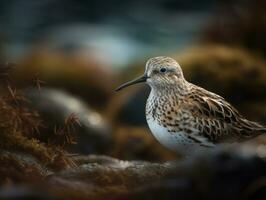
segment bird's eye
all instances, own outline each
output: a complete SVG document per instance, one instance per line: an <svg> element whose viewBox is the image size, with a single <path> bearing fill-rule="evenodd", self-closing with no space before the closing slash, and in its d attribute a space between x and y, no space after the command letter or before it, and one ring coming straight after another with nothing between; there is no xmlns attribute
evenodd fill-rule
<svg viewBox="0 0 266 200"><path fill-rule="evenodd" d="M163 73L166 72L166 68L161 68L160 71L161 72Z"/></svg>

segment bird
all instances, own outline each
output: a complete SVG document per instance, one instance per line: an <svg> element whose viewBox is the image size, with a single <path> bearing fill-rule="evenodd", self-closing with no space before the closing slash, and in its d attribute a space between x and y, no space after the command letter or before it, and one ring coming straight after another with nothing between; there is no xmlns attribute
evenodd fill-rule
<svg viewBox="0 0 266 200"><path fill-rule="evenodd" d="M127 82L116 88L116 92L132 85L145 82L150 86L151 90L148 98L146 102L146 120L150 130L156 139L163 145L171 150L185 155L189 155L198 152L207 151L216 147L221 144L242 142L255 137L266 132L266 127L256 122L247 119L235 108L222 97L201 87L187 81L184 76L182 69L175 59L165 56L152 57L147 61L144 74L134 80Z"/></svg>

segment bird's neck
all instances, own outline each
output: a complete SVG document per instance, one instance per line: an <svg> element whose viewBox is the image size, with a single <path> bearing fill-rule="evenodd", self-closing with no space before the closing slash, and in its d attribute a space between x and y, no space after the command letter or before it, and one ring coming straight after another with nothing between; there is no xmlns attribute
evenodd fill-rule
<svg viewBox="0 0 266 200"><path fill-rule="evenodd" d="M178 84L172 85L167 85L157 86L159 85L153 86L151 84L151 95L152 95L158 98L162 97L166 98L165 97L177 98L175 99L177 100L183 96L184 96L188 93L190 89L190 85L189 83L184 81L185 82L179 82Z"/></svg>
<svg viewBox="0 0 266 200"><path fill-rule="evenodd" d="M188 83L184 83L186 84L171 86L172 85L168 85L165 87L159 87L151 86L151 91L148 99L146 105L146 119L148 120L152 119L160 122L161 116L165 111L166 107L174 107L178 106L179 102L189 93L190 89L190 84Z"/></svg>

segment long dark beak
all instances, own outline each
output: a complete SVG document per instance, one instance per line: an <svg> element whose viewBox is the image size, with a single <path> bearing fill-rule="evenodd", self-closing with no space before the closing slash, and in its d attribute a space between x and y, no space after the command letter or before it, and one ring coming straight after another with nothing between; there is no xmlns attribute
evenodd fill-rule
<svg viewBox="0 0 266 200"><path fill-rule="evenodd" d="M148 78L146 74L143 75L131 81L125 83L115 89L115 91L119 91L126 87L130 86L131 85L143 82L146 82L147 78Z"/></svg>

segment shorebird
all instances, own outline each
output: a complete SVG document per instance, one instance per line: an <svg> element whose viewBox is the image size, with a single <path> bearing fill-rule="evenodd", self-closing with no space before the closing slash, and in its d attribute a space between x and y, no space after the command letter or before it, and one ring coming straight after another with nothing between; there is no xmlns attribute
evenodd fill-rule
<svg viewBox="0 0 266 200"><path fill-rule="evenodd" d="M146 103L146 117L147 123L152 133L159 142L170 149L186 155L211 148L223 143L232 143L247 140L266 132L266 127L256 122L250 121L246 119L229 103L222 97L203 88L195 85L189 82L185 79L180 65L173 59L169 57L165 57L161 56L152 58L147 61L146 66L145 73L141 76L131 81L125 83L116 89L116 92L128 86L138 83L145 82L152 88Z"/></svg>

